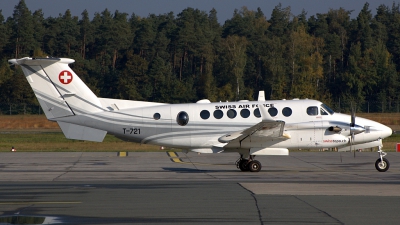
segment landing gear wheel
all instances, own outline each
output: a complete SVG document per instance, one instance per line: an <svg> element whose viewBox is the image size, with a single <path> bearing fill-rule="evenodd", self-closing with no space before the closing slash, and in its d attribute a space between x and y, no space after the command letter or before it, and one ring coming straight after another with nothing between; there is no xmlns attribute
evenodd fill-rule
<svg viewBox="0 0 400 225"><path fill-rule="evenodd" d="M261 169L261 163L258 161L256 160L254 160L250 162L249 161L248 168L250 171L251 172L259 172Z"/></svg>
<svg viewBox="0 0 400 225"><path fill-rule="evenodd" d="M242 171L249 171L249 161L247 160L243 160L245 159L241 160L240 161L238 164L239 169Z"/></svg>
<svg viewBox="0 0 400 225"><path fill-rule="evenodd" d="M382 161L381 158L378 158L375 163L375 168L380 172L385 172L389 169L390 165L389 161L386 158L382 158Z"/></svg>

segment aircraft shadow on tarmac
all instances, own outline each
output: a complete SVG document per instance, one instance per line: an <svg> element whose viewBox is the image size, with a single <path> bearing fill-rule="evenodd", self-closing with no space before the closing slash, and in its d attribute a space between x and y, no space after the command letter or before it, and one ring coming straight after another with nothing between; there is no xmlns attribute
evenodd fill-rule
<svg viewBox="0 0 400 225"><path fill-rule="evenodd" d="M231 170L207 170L192 168L180 168L164 167L161 169L172 172L185 173L205 173L222 172L239 172L241 171Z"/></svg>
<svg viewBox="0 0 400 225"><path fill-rule="evenodd" d="M331 166L335 166L341 168L353 168L353 169L358 167L369 166L372 164L369 162L364 162L362 163L338 163L326 164L324 165Z"/></svg>
<svg viewBox="0 0 400 225"><path fill-rule="evenodd" d="M249 171L244 172L239 170L231 169L233 170L209 170L190 168L179 168L163 167L162 169L166 171L180 173L229 173L242 174L244 173L249 175L252 174L256 175L257 173L253 173ZM299 170L281 170L273 169L269 170L267 169L258 173L263 173L263 172L268 173L296 172ZM316 172L315 171L308 171L300 171L303 172Z"/></svg>

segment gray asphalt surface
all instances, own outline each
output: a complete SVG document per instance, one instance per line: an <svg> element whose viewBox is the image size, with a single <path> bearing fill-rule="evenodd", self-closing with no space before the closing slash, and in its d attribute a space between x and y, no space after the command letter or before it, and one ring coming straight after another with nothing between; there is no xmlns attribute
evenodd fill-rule
<svg viewBox="0 0 400 225"><path fill-rule="evenodd" d="M36 153L8 152L0 154L0 224L17 224L16 220L36 220L36 224L55 223L68 224L400 224L400 214L396 211L400 206L400 153L389 153L387 157L391 164L389 171L382 173L376 171L373 165L379 154L366 152L357 153L355 159L351 153L317 152L295 152L288 156L261 156L256 158L262 163L263 167L259 173L241 172L234 165L239 155L230 154L160 153L130 153L125 157L118 157L116 153Z"/></svg>

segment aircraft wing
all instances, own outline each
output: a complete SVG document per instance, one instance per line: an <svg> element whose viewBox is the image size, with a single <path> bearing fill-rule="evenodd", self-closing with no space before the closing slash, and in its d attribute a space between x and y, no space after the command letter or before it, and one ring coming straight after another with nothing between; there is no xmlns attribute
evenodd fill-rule
<svg viewBox="0 0 400 225"><path fill-rule="evenodd" d="M249 137L270 138L289 138L291 137L283 133L284 129L285 122L283 121L274 120L267 111L265 107L264 108L260 103L261 107L259 109L262 117L262 121L244 130L238 131L224 135L217 140L222 143L226 143L234 141L238 141L240 142Z"/></svg>
<svg viewBox="0 0 400 225"><path fill-rule="evenodd" d="M254 137L259 137L278 138L282 137L283 138L288 138L283 135L283 133L285 122L283 121L264 121L263 119L263 121L244 130L231 133L228 134L223 136L218 139L220 143L226 143L237 140L237 141L241 141L251 136Z"/></svg>

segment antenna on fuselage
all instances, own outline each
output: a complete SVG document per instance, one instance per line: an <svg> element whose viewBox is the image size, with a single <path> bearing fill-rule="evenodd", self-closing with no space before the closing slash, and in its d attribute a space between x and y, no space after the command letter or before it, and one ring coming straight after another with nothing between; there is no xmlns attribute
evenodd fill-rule
<svg viewBox="0 0 400 225"><path fill-rule="evenodd" d="M265 101L265 92L263 91L259 91L258 97L258 101Z"/></svg>

